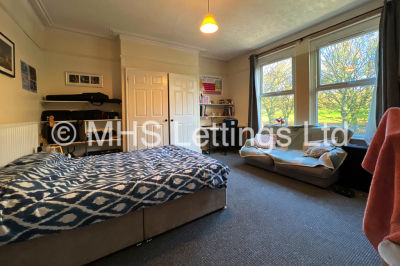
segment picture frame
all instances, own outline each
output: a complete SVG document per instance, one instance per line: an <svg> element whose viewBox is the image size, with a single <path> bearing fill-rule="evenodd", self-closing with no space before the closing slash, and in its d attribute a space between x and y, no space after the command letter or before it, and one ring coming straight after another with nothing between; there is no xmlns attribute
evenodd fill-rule
<svg viewBox="0 0 400 266"><path fill-rule="evenodd" d="M15 44L3 34L0 31L0 73L1 73L10 77L15 78Z"/></svg>
<svg viewBox="0 0 400 266"><path fill-rule="evenodd" d="M102 88L103 86L103 75L99 74L76 73L74 72L66 72L66 85L69 86L78 86Z"/></svg>
<svg viewBox="0 0 400 266"><path fill-rule="evenodd" d="M200 90L203 95L217 95L221 96L223 93L223 88L222 83L223 85L223 79L220 77L201 75L200 76Z"/></svg>

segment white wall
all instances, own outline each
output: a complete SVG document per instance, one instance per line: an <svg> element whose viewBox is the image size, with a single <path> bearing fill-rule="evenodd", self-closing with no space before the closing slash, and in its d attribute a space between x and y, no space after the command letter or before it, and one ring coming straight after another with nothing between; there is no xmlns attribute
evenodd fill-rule
<svg viewBox="0 0 400 266"><path fill-rule="evenodd" d="M39 121L41 112L41 107L39 101L42 97L44 93L44 79L43 56L41 49L33 40L36 40L40 45L42 37L41 33L35 25L31 18L23 6L18 5L14 8L19 8L21 15L26 11L26 16L22 16L24 22L20 25L27 25L31 22L29 29L29 35L18 25L4 9L0 5L0 31L15 44L15 78L9 77L0 73L0 110L2 115L0 117L0 124L7 124L29 122ZM37 93L30 92L22 89L21 68L20 61L22 60L37 69ZM12 7L20 2L5 2Z"/></svg>

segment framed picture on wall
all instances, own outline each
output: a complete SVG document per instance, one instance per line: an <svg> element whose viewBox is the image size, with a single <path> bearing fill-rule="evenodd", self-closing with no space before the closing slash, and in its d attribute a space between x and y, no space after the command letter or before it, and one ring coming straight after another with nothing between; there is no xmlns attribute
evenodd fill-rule
<svg viewBox="0 0 400 266"><path fill-rule="evenodd" d="M13 78L15 78L15 46L13 42L0 32L0 73L4 74Z"/></svg>
<svg viewBox="0 0 400 266"><path fill-rule="evenodd" d="M222 95L222 78L217 77L205 76L200 76L200 90L203 95Z"/></svg>
<svg viewBox="0 0 400 266"><path fill-rule="evenodd" d="M74 73L70 72L66 72L66 85L69 86L77 86L94 87L98 88L99 87L103 87L103 75L95 74Z"/></svg>

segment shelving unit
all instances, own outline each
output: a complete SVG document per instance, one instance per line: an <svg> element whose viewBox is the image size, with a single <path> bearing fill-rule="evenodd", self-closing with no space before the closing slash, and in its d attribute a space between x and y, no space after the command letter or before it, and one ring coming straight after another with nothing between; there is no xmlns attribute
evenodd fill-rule
<svg viewBox="0 0 400 266"><path fill-rule="evenodd" d="M89 103L93 105L91 102L87 101L54 101L43 100L39 101L41 104L52 103L76 103L85 104L89 104ZM121 105L117 103L108 102L105 102L101 104L116 104ZM93 106L97 106L99 105L95 105Z"/></svg>
<svg viewBox="0 0 400 266"><path fill-rule="evenodd" d="M86 140L89 133L93 131L105 131L105 128L107 128L107 122L112 122L112 127L108 127L113 130L117 131L117 126L123 119L99 119L97 120L75 120L55 121L55 123L66 122L75 123L78 121L83 123L80 128L78 137L82 141L76 141L62 147L65 148L71 146L82 146L81 150L85 146L85 154L88 155L88 145L96 147L92 149L97 150L102 148L96 144L99 142L95 140L90 141ZM41 100L40 102L44 110L92 110L96 109L112 111L112 105L120 106L120 104L111 102L105 102L102 104L96 102L93 104L89 101L57 101ZM111 140L109 139L104 140L103 146L112 147L121 149L121 145L118 145L119 140L121 143L123 139L118 139L112 138ZM94 122L97 129L91 129L89 126L89 122ZM48 121L40 121L41 124L43 127L50 122ZM112 145L108 146L111 141ZM122 110L118 110L119 114ZM115 109L121 109L119 107ZM53 145L58 145L56 144L50 144Z"/></svg>
<svg viewBox="0 0 400 266"><path fill-rule="evenodd" d="M234 116L234 105L232 104L210 104L200 103L200 114L210 114L210 115L200 115L200 118L210 118L211 122L212 123L213 123L215 119L224 118L233 118ZM215 114L222 114L228 106L229 110L230 108L230 112L224 113L227 114L231 113L233 115L215 115ZM203 108L206 108L203 113Z"/></svg>
<svg viewBox="0 0 400 266"><path fill-rule="evenodd" d="M199 116L202 117L216 118L221 118L234 117L232 116Z"/></svg>
<svg viewBox="0 0 400 266"><path fill-rule="evenodd" d="M91 143L96 144L99 142L97 141L80 141L76 142L73 142L70 144L66 146L76 146L85 145ZM111 139L111 142L116 142L121 141L122 143L122 139ZM108 140L104 140L104 143L106 143L110 142L110 139L106 139ZM54 144L54 146L59 146L56 144Z"/></svg>

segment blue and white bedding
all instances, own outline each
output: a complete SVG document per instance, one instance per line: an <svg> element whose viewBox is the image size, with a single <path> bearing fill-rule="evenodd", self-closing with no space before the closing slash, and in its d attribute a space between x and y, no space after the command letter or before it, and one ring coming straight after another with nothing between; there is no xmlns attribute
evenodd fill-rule
<svg viewBox="0 0 400 266"><path fill-rule="evenodd" d="M37 237L92 224L99 222L147 207L179 198L183 195L193 193L202 188L226 188L227 178L230 169L221 162L193 151L177 146L165 146L156 148L138 151L79 158L70 158L58 153L37 153L23 157L0 169L0 245L32 239Z"/></svg>

